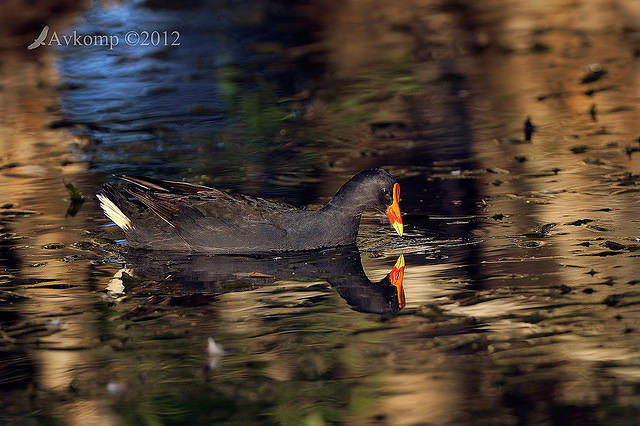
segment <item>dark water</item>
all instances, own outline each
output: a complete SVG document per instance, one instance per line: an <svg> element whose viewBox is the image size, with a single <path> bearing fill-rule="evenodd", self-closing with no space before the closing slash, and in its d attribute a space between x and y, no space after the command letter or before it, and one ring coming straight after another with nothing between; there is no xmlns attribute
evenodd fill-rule
<svg viewBox="0 0 640 426"><path fill-rule="evenodd" d="M167 1L109 2L78 10L58 6L50 19L7 6L0 68L0 420L10 424L508 424L638 424L640 417L640 120L640 9L635 1L416 1L399 4L377 1L328 3L190 2L180 7ZM357 248L272 257L180 257L128 252L121 232L104 218L93 195L116 172L190 181L314 208L326 202L347 178L367 167L384 167L400 179L405 236L399 238L385 219L372 214L363 219ZM130 30L180 31L180 46L46 47L25 51L46 22L55 31L122 35ZM387 276L402 253L406 263L402 289L391 284ZM63 178L87 196L84 203L71 203Z"/></svg>

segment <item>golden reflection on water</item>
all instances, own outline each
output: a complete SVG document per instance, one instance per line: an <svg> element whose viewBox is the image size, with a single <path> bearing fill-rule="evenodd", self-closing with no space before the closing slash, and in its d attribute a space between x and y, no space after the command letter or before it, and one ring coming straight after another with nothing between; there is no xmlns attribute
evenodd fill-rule
<svg viewBox="0 0 640 426"><path fill-rule="evenodd" d="M611 25L636 27L640 16L640 6L629 1L611 8L609 2L579 2L572 6L550 1L546 2L481 2L468 5L471 10L465 17L478 21L464 24L478 28L476 35L495 45L527 50L532 42L531 34L539 28L544 30L538 40L563 52L550 58L544 55L491 53L468 57L461 61L460 71L470 74L468 113L472 128L473 160L479 170L500 167L512 170L512 175L501 176L489 175L482 179L486 194L479 196L491 202L492 211L508 214L508 234L529 233L534 226L555 222L565 223L584 217L597 218L604 227L617 230L622 238L638 237L637 198L633 193L610 198L611 187L598 181L602 173L569 152L569 146L587 143L605 163L602 167L607 174L621 169L637 174L640 166L636 156L632 162L623 155L622 148L640 135L640 126L635 117L640 87L638 83L638 62L629 61L629 44L619 32L609 32L607 36L597 37L593 33L610 31ZM638 359L625 340L619 339L602 348L601 336L621 333L619 325L588 318L606 313L606 306L588 306L585 311L564 309L569 317L587 315L576 333L597 336L594 340L568 333L544 346L545 356L550 362L571 363L559 373L567 378L565 388L558 390L558 400L568 404L588 404L597 402L598 362ZM531 253L531 263L525 256L506 263L500 260L485 268L503 274L502 284L515 276L530 283L584 283L589 269L604 270L620 267L621 281L638 275L637 262L619 258L577 257L576 243L593 238L593 232L579 229L577 238L554 238L553 249ZM372 37L368 23L375 21L379 27L405 21L390 3L376 2L366 14L334 13L327 19L334 27L346 21L351 31L334 31L336 41L328 38L337 75L356 74L386 41L385 53L403 54L402 47L411 45L410 36ZM393 424L414 424L421 421L444 423L455 421L455 407L459 407L458 388L430 381L431 377L410 374L392 376L389 391L400 395L383 399L381 410ZM552 331L558 326L495 318L548 307L551 300L524 295L515 297L507 290L503 297L467 306L445 303L444 310L487 321L488 340L506 341ZM426 266L408 265L405 283L409 308L427 300L437 301L447 297L447 287L456 288L455 280L446 285L438 270L452 270L451 258L445 265ZM581 65L604 60L614 77L594 86L617 85L626 89L606 90L595 98L581 94L590 86L578 85L585 71ZM482 258L490 259L514 243L499 227L488 227L480 231ZM539 126L530 145L499 144L497 138L523 138L521 124L528 115ZM458 25L442 26L445 21L432 15L412 27L443 30L435 36L455 36ZM600 111L610 111L621 104L631 106L628 112L601 114L594 123L587 112L595 101ZM551 173L554 168L561 169L561 178L522 179L527 174ZM500 362L520 353L504 347L493 358ZM613 133L584 139L586 135L597 132L604 126ZM613 206L616 215L597 214L594 210ZM406 10L419 10L431 2L413 2ZM388 101L386 110L407 108ZM542 102L536 98L542 94L559 94ZM517 154L528 159L522 165L512 160ZM431 76L427 66L425 70L414 70L418 76ZM589 31L589 48L581 36L582 31ZM499 190L491 184L499 178L504 181ZM613 149L604 149L611 140L617 141ZM613 293L604 288L601 299ZM436 110L442 106L430 102L429 107ZM634 366L627 378L638 373ZM606 56L592 54L606 50Z"/></svg>
<svg viewBox="0 0 640 426"><path fill-rule="evenodd" d="M20 314L27 319L27 323L42 324L46 329L44 335L37 338L36 349L29 352L38 369L34 384L37 388L52 391L67 391L77 374L77 370L91 362L89 354L81 349L94 339L93 316L90 312L93 299L87 296L87 288L69 289L63 293L45 288L49 283L64 284L88 282L90 265L66 263L58 252L44 250L34 253L32 249L62 242L73 242L74 238L88 226L83 220L63 219L69 202L66 190L61 183L64 177L77 182L78 176L86 173L87 163L77 161L73 152L81 148L82 142L66 133L49 128L50 123L63 117L57 106L59 80L54 65L56 57L50 50L31 55L9 50L3 53L0 74L1 99L0 106L0 181L0 203L13 205L7 213L26 211L33 213L25 220L12 220L6 223L10 232L18 236L30 236L26 239L16 238L14 248L22 264L18 279L45 279L49 280L18 290L29 299L20 307ZM57 416L73 424L119 424L104 402L92 399L60 403L55 410Z"/></svg>

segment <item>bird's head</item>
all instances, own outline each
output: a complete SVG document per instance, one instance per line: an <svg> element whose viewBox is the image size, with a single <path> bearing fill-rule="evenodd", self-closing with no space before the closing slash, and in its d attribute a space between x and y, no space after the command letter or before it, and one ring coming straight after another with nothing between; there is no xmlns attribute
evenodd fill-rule
<svg viewBox="0 0 640 426"><path fill-rule="evenodd" d="M349 180L341 189L333 200L334 203L341 203L347 205L352 205L360 211L369 210L376 210L386 214L390 222L399 235L403 236L403 226L401 214L399 207L400 191L400 185L392 175L383 169L369 169L359 173Z"/></svg>

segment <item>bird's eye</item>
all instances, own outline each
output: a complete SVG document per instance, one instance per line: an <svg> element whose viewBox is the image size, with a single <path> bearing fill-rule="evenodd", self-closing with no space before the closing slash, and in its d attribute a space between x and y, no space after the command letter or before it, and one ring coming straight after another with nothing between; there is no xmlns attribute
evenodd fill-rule
<svg viewBox="0 0 640 426"><path fill-rule="evenodd" d="M386 204L390 203L392 199L392 198L391 194L387 188L382 188L382 194L383 202Z"/></svg>

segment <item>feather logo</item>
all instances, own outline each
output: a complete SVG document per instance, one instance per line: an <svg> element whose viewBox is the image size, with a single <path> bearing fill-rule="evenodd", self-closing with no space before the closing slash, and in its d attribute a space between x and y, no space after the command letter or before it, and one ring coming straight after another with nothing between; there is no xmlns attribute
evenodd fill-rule
<svg viewBox="0 0 640 426"><path fill-rule="evenodd" d="M45 45L44 41L47 35L49 30L49 26L45 25L38 37L29 45L27 47L28 50L32 50L35 49L41 45Z"/></svg>

